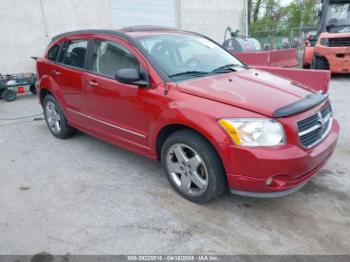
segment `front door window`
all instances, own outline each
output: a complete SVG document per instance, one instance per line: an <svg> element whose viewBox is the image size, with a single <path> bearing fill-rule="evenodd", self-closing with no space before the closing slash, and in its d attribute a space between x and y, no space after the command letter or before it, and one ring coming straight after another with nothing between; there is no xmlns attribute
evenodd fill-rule
<svg viewBox="0 0 350 262"><path fill-rule="evenodd" d="M129 52L126 48L116 43L111 42L107 41L102 41L99 40L95 41L93 59L93 72L98 73L96 74L103 75L109 77L114 78L115 74L121 69L130 68L136 68L139 72L140 68L139 63L135 56Z"/></svg>

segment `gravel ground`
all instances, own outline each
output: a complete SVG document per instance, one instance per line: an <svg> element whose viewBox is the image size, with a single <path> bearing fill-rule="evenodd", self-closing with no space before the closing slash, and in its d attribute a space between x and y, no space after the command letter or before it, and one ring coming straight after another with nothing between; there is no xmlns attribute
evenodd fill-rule
<svg viewBox="0 0 350 262"><path fill-rule="evenodd" d="M45 251L54 254L250 254L350 254L350 132L350 116L349 112L350 96L350 77L335 76L331 83L331 97L336 118L340 121L342 132L335 154L325 168L306 186L298 192L285 198L273 199L250 199L226 194L219 199L206 205L197 205L185 200L172 190L163 174L159 164L81 133L68 140L63 141L53 138L43 120L34 121L34 116L22 119L8 120L17 117L40 114L41 108L36 98L30 95L22 95L13 103L0 102L0 254L34 254Z"/></svg>

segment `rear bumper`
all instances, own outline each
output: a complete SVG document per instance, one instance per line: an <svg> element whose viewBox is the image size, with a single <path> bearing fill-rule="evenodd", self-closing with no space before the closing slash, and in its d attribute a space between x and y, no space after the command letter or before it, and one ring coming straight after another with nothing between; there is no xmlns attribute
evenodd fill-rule
<svg viewBox="0 0 350 262"><path fill-rule="evenodd" d="M326 163L334 152L339 134L339 124L335 119L331 131L328 135L321 143L314 147L307 150L295 145L289 145L273 148L246 148L231 146L231 167L233 172L228 172L227 177L229 186L232 193L246 196L261 197L277 197L289 194L298 190L308 182ZM266 183L268 179L272 183Z"/></svg>

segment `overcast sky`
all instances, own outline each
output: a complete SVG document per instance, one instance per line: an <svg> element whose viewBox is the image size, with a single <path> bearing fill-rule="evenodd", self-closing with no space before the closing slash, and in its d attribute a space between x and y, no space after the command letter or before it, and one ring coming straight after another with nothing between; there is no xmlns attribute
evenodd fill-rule
<svg viewBox="0 0 350 262"><path fill-rule="evenodd" d="M293 1L291 0L280 0L282 5L287 5Z"/></svg>

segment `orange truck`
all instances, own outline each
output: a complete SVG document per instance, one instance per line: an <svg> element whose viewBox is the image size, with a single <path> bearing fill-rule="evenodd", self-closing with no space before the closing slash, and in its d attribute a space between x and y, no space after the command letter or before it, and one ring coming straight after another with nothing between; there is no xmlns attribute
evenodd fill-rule
<svg viewBox="0 0 350 262"><path fill-rule="evenodd" d="M333 73L350 73L350 0L322 0L322 10L320 14L320 32L319 37L309 37L305 44L303 64L304 68L308 68L324 70L329 70Z"/></svg>

